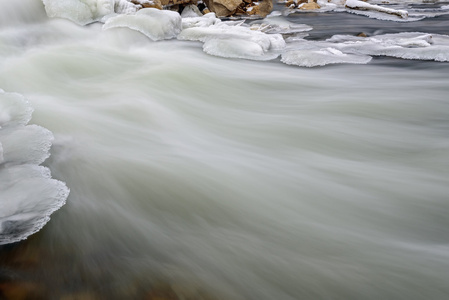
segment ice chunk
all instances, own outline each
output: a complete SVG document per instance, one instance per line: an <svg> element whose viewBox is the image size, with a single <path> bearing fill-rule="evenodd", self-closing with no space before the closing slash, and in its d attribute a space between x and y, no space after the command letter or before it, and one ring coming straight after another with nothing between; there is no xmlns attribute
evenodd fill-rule
<svg viewBox="0 0 449 300"><path fill-rule="evenodd" d="M260 31L252 30L249 27L243 26L228 25L229 23L222 22L208 27L194 27L185 29L179 34L178 39L183 40L200 41L206 43L203 47L204 51L209 54L229 58L242 58L256 60L268 60L276 58L279 54L278 51L285 47L285 42L280 34L266 34Z"/></svg>
<svg viewBox="0 0 449 300"><path fill-rule="evenodd" d="M40 164L46 160L49 156L49 152L53 138L52 132L42 127L35 125L29 125L10 129L5 129L0 131L0 142L3 146L3 163L20 164L25 164L29 163L34 164Z"/></svg>
<svg viewBox="0 0 449 300"><path fill-rule="evenodd" d="M250 23L252 30L257 30L267 33L292 34L309 31L313 28L304 24L298 24L287 21L284 17L279 17L271 16L273 17L268 17L262 20L254 21Z"/></svg>
<svg viewBox="0 0 449 300"><path fill-rule="evenodd" d="M43 0L48 17L64 18L68 19L78 24L83 25L101 20L105 16L114 13L114 0Z"/></svg>
<svg viewBox="0 0 449 300"><path fill-rule="evenodd" d="M108 19L103 26L103 30L120 27L123 27L138 31L155 41L159 40L175 38L178 35L182 28L182 17L176 12L165 10L160 10L153 8L145 8L140 10L134 15L119 15Z"/></svg>
<svg viewBox="0 0 449 300"><path fill-rule="evenodd" d="M420 33L400 33L396 34L389 34L381 35L365 38L351 36L337 35L325 41L332 43L326 45L331 45L346 53L361 54L379 56L387 56L408 59L424 60L449 61L449 36L443 35Z"/></svg>
<svg viewBox="0 0 449 300"><path fill-rule="evenodd" d="M6 93L2 90L0 90L0 128L4 127L3 128L11 126L25 125L30 121L33 110L28 101L24 97L19 94L13 93Z"/></svg>
<svg viewBox="0 0 449 300"><path fill-rule="evenodd" d="M5 244L19 241L40 230L49 220L50 215L64 204L68 195L69 191L65 184L59 181L50 178L50 173L48 169L42 166L30 165L18 165L12 167L0 169L0 207L2 208L0 212L0 244Z"/></svg>
<svg viewBox="0 0 449 300"><path fill-rule="evenodd" d="M346 54L334 48L323 48L325 49L313 50L299 50L289 51L282 54L281 61L286 64L299 66L308 67L322 66L330 64L339 64L343 63L356 64L365 64L369 62L372 58L370 56L362 55Z"/></svg>
<svg viewBox="0 0 449 300"><path fill-rule="evenodd" d="M254 60L271 60L276 58L280 55L277 53L266 53L266 52L261 44L248 40L237 38L214 38L206 40L203 46L203 50L208 54L222 57L231 58L238 58Z"/></svg>
<svg viewBox="0 0 449 300"><path fill-rule="evenodd" d="M398 58L422 60L449 61L449 36L443 35L420 33L399 33L397 34L391 34L379 35L371 37L361 37L345 35L336 35L331 38L324 41L315 41L300 39L296 39L292 42L287 44L287 53L282 55L282 60L287 63L292 64L299 64L294 62L301 59L312 60L313 53L326 61L330 59L329 55L336 59L342 59L342 57L337 57L328 53L323 53L322 49L336 49L340 51L344 54L362 56L386 56ZM346 57L356 59L357 63L361 63L364 59L353 57Z"/></svg>
<svg viewBox="0 0 449 300"><path fill-rule="evenodd" d="M206 14L201 17L190 17L182 18L182 28L184 29L194 27L208 27L216 24L221 22L221 21L218 17L217 19L215 13L209 13L207 14Z"/></svg>
<svg viewBox="0 0 449 300"><path fill-rule="evenodd" d="M126 0L116 0L115 2L114 11L119 14L133 14L137 12L141 7L139 7L132 3Z"/></svg>

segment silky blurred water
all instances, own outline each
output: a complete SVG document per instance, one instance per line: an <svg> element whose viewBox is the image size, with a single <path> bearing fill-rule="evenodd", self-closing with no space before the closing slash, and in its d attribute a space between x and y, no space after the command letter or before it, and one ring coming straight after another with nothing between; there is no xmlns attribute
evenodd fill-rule
<svg viewBox="0 0 449 300"><path fill-rule="evenodd" d="M0 89L25 95L35 109L31 123L50 129L55 136L51 156L46 163L54 177L65 182L71 191L67 202L38 235L36 243L45 248L46 260L25 275L70 290L94 289L104 299L139 299L126 293L130 286L150 284L155 280L196 287L219 299L447 299L449 295L449 151L449 64L376 58L368 65L341 65L310 69L288 66L278 61L258 62L211 57L201 51L201 43L173 41L152 42L140 34L124 29L101 31L101 23L80 27L68 21L47 19L41 5L31 0L18 2L1 0L0 26ZM56 300L61 291L56 288L50 298ZM423 32L433 33L423 20ZM349 16L362 22L365 18Z"/></svg>

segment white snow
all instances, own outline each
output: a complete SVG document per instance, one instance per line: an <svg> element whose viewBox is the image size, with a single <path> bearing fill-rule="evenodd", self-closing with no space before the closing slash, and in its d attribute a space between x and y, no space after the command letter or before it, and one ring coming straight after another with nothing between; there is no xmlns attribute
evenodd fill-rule
<svg viewBox="0 0 449 300"><path fill-rule="evenodd" d="M160 10L153 8L145 8L140 10L134 15L119 15L108 19L103 26L103 30L120 27L123 27L138 31L145 35L154 41L175 38L182 29L182 19L179 13L167 10Z"/></svg>

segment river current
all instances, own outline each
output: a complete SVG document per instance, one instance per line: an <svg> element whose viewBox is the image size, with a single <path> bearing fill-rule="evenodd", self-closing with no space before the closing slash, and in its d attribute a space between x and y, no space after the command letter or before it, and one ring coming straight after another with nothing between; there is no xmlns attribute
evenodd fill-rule
<svg viewBox="0 0 449 300"><path fill-rule="evenodd" d="M18 269L2 259L0 279L23 278L49 287L49 299L60 299L64 293L92 291L98 299L141 299L147 288L162 282L173 287L180 299L254 299L261 300L326 299L448 299L449 290L449 65L445 62L410 60L376 56L366 65L339 64L309 69L283 64L277 59L263 62L211 56L203 52L201 43L175 40L153 42L140 33L123 28L103 31L99 22L82 27L67 20L48 18L40 1L0 1L0 89L24 96L34 110L30 124L41 126L54 134L50 156L44 163L53 178L65 183L71 191L64 206L52 215L47 225L30 239L0 248L0 258L14 247L39 248L41 255L33 268ZM310 40L326 39L336 34L420 32L447 35L449 18L444 16L406 23L377 20L358 15L333 12L289 15L289 21L312 26ZM24 187L24 194L33 194L35 186Z"/></svg>

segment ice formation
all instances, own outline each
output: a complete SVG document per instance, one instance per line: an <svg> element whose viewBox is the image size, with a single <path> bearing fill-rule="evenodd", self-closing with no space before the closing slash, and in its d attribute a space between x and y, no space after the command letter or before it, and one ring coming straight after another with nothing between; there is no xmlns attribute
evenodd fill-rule
<svg viewBox="0 0 449 300"><path fill-rule="evenodd" d="M80 25L84 25L101 20L105 16L114 13L114 0L43 0L46 12L49 17L63 18L68 19Z"/></svg>
<svg viewBox="0 0 449 300"><path fill-rule="evenodd" d="M215 13L209 13L207 14L206 14L201 17L186 17L182 18L182 28L184 29L194 27L208 27L218 23L222 21L218 18L217 19Z"/></svg>
<svg viewBox="0 0 449 300"><path fill-rule="evenodd" d="M0 89L0 217L0 245L19 241L40 230L49 220L51 214L65 203L69 191L64 183L51 178L49 169L38 165L49 156L49 149L54 136L47 129L34 125L27 125L31 117L32 109L29 103L19 94L6 93Z"/></svg>
<svg viewBox="0 0 449 300"><path fill-rule="evenodd" d="M137 12L139 8L134 4L126 0L115 0L115 4L114 9L115 12L121 14L132 14Z"/></svg>
<svg viewBox="0 0 449 300"><path fill-rule="evenodd" d="M437 2L431 7L424 8L417 6L410 6L406 4L411 2L409 1L405 2L400 0L394 1L371 0L367 2L366 1L352 0L315 0L319 7L321 7L313 10L317 12L327 12L331 11L336 12L345 12L365 16L375 19L398 22L412 22L421 20L425 18L431 18L448 14L447 5L438 6L439 2ZM295 0L293 5L285 10L283 15L288 15L294 13L303 13L309 11L300 9L303 4L296 6L299 1ZM411 1L417 3L422 3L422 1Z"/></svg>
<svg viewBox="0 0 449 300"><path fill-rule="evenodd" d="M261 31L265 33L292 34L302 32L306 32L312 30L312 27L304 24L299 24L287 21L282 17L274 15L275 16L269 16L263 20L259 20L251 22L251 29Z"/></svg>
<svg viewBox="0 0 449 300"><path fill-rule="evenodd" d="M400 33L396 34L389 34L381 35L365 38L350 36L338 35L331 38L325 42L335 44L339 50L348 53L361 54L377 56L386 56L407 59L443 61L449 61L449 36L435 34L417 33Z"/></svg>
<svg viewBox="0 0 449 300"><path fill-rule="evenodd" d="M346 54L334 48L329 47L317 50L299 50L289 51L282 54L281 61L289 65L294 65L306 67L311 67L322 66L330 64L338 64L342 63L357 64L365 64L369 62L372 58L366 55L362 55Z"/></svg>
<svg viewBox="0 0 449 300"><path fill-rule="evenodd" d="M160 10L153 8L145 8L140 10L135 15L118 15L108 19L103 26L103 29L107 30L112 28L123 27L138 31L145 35L154 41L175 38L182 29L182 19L178 12L166 10Z"/></svg>
<svg viewBox="0 0 449 300"><path fill-rule="evenodd" d="M214 56L255 60L272 60L282 55L281 61L287 64L310 67L341 63L365 64L371 60L371 56L384 56L407 59L443 61L449 61L449 49L448 36L419 33L404 33L363 37L337 35L325 41L306 40L307 31L313 30L310 26L287 21L283 13L274 11L264 19L247 22L240 20L224 21L216 17L215 13L209 13L201 16L197 7L188 4L181 15L174 11L145 8L138 10L139 5L125 0L66 0L43 0L50 16L68 14L79 23L86 23L100 18L104 22L103 29L123 27L138 31L155 41L176 38L180 40L203 42L203 51ZM329 10L362 14L375 18L396 21L413 21L428 17L449 13L445 6L426 8L408 6L408 11L403 9L404 3L399 0L386 2L373 0L369 3L357 0L317 0L321 12ZM115 8L115 13L111 13L111 7ZM142 3L149 0L141 0Z"/></svg>
<svg viewBox="0 0 449 300"><path fill-rule="evenodd" d="M346 35L336 35L331 38L324 41L312 41L300 39L288 44L287 49L282 55L282 60L284 63L302 66L318 66L333 63L368 63L370 56L385 56L405 59L442 61L449 62L449 36L433 34L419 33L400 33L396 34L391 34L379 35L371 37L361 37Z"/></svg>
<svg viewBox="0 0 449 300"><path fill-rule="evenodd" d="M406 19L408 18L408 12L405 10L397 10L377 5L370 4L362 1L356 0L346 0L345 6L348 8L365 11L374 11L382 13L390 14L391 15L395 15L401 18Z"/></svg>
<svg viewBox="0 0 449 300"><path fill-rule="evenodd" d="M270 60L278 57L280 52L285 46L285 42L280 34L267 34L257 30L251 30L249 27L243 26L239 23L230 22L219 22L208 27L193 27L184 29L177 37L181 40L200 41L204 43L203 48L206 53L217 56L229 58L241 58L255 60Z"/></svg>

